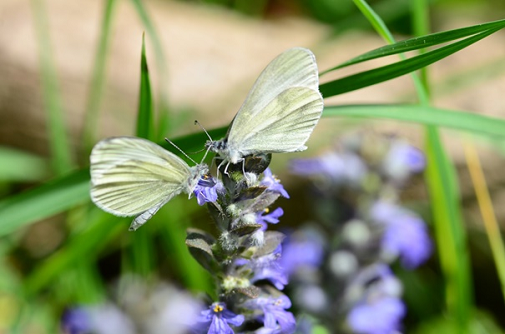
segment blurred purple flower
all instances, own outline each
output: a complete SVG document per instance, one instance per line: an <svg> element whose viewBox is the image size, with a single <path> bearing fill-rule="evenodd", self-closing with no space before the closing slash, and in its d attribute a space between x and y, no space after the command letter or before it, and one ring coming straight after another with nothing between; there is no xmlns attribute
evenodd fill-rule
<svg viewBox="0 0 505 334"><path fill-rule="evenodd" d="M347 316L347 322L354 332L361 334L391 334L396 333L405 314L405 307L403 303L400 299L402 288L401 283L393 274L388 266L384 264L374 264L365 268L353 279L351 284L346 291L348 299L353 305Z"/></svg>
<svg viewBox="0 0 505 334"><path fill-rule="evenodd" d="M263 178L261 182L260 181L260 185L268 187L267 188L267 190L278 193L282 196L286 198L290 198L287 192L284 188L280 182L272 173L269 167L263 173Z"/></svg>
<svg viewBox="0 0 505 334"><path fill-rule="evenodd" d="M314 330L314 327L311 321L306 317L305 317L301 316L303 317L297 319L297 323L296 334L312 334Z"/></svg>
<svg viewBox="0 0 505 334"><path fill-rule="evenodd" d="M206 310L202 311L200 317L199 322L208 326L207 334L234 334L233 329L228 325L230 324L234 326L240 326L244 321L244 315L238 315L227 309L225 304L220 302L215 302Z"/></svg>
<svg viewBox="0 0 505 334"><path fill-rule="evenodd" d="M323 175L338 183L359 183L367 172L367 168L361 159L355 154L343 152L344 153L328 153L317 158L309 159L296 159L291 162L291 171L296 174L307 176L314 176Z"/></svg>
<svg viewBox="0 0 505 334"><path fill-rule="evenodd" d="M370 214L371 218L378 222L383 224L387 224L397 219L397 217L403 216L411 212L393 203L383 200L379 200L373 204L370 210Z"/></svg>
<svg viewBox="0 0 505 334"><path fill-rule="evenodd" d="M384 171L392 178L399 181L403 181L413 173L417 173L423 171L426 163L424 155L420 150L404 142L393 142L383 162Z"/></svg>
<svg viewBox="0 0 505 334"><path fill-rule="evenodd" d="M429 237L425 223L420 218L412 216L405 216L387 225L382 240L382 248L388 253L400 256L402 266L407 269L414 269L427 260L431 254L432 248L432 243Z"/></svg>
<svg viewBox="0 0 505 334"><path fill-rule="evenodd" d="M387 256L400 256L402 266L408 269L414 269L428 259L432 251L432 243L425 224L422 220L409 210L400 207L392 203L384 201L378 201L371 209L371 214L374 219L385 226L385 230L382 239L382 247Z"/></svg>
<svg viewBox="0 0 505 334"><path fill-rule="evenodd" d="M264 313L258 318L262 320L266 329L270 329L275 331L269 333L289 334L294 333L296 326L296 321L292 313L287 311L285 311L291 307L291 302L287 296L282 295L278 298L270 297L260 297L248 300L245 304L245 307L253 310L258 309Z"/></svg>
<svg viewBox="0 0 505 334"><path fill-rule="evenodd" d="M142 317L145 326L139 332L153 334L179 334L188 333L188 331L195 323L204 307L198 300L188 293L177 289L169 285L162 285L152 292L149 301L152 311ZM146 301L142 300L139 302L141 310L137 312L139 313L146 307ZM148 292L147 291L141 296L145 296Z"/></svg>
<svg viewBox="0 0 505 334"><path fill-rule="evenodd" d="M405 307L403 303L400 299L393 297L386 297L362 303L360 303L353 307L347 317L347 322L354 332L361 334L390 334L397 333L400 326L400 322L405 314Z"/></svg>
<svg viewBox="0 0 505 334"><path fill-rule="evenodd" d="M323 241L321 236L315 233L315 231L304 231L302 230L287 238L283 244L283 249L281 259L281 265L285 272L288 276L292 275L298 269L302 267L316 268L319 267L323 259L324 252Z"/></svg>
<svg viewBox="0 0 505 334"><path fill-rule="evenodd" d="M97 334L114 334L119 333L130 334L134 334L134 327L132 321L116 307L108 304L94 306L82 307L68 311L63 315L62 322L62 329L65 334L86 334L91 332Z"/></svg>
<svg viewBox="0 0 505 334"><path fill-rule="evenodd" d="M279 218L284 214L284 212L282 208L278 207L274 211L270 212L266 210L257 214L256 222L262 225L261 231L265 231L267 228L267 223L273 224L277 224L279 222Z"/></svg>
<svg viewBox="0 0 505 334"><path fill-rule="evenodd" d="M62 329L65 334L82 334L90 332L92 330L92 326L90 316L87 310L79 307L66 310L62 316L61 325Z"/></svg>

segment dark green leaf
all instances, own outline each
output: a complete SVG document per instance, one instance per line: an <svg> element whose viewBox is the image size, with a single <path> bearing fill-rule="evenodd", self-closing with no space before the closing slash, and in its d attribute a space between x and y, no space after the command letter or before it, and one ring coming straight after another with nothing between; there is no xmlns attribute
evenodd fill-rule
<svg viewBox="0 0 505 334"><path fill-rule="evenodd" d="M142 38L141 61L141 77L139 97L139 101L137 119L137 128L136 133L138 137L145 138L151 140L156 140L153 131L154 128L153 123L153 114L152 97L149 74L145 50L145 37L143 34Z"/></svg>
<svg viewBox="0 0 505 334"><path fill-rule="evenodd" d="M374 59L402 53L429 47L473 35L492 29L500 29L505 27L505 20L500 20L487 23L436 33L409 39L381 47L363 54L330 69L323 71L321 75L331 72L335 70Z"/></svg>
<svg viewBox="0 0 505 334"><path fill-rule="evenodd" d="M363 88L401 76L417 70L429 65L454 53L488 36L501 29L501 27L488 30L460 41L420 55L399 62L363 72L332 81L320 85L320 90L323 96L326 98Z"/></svg>

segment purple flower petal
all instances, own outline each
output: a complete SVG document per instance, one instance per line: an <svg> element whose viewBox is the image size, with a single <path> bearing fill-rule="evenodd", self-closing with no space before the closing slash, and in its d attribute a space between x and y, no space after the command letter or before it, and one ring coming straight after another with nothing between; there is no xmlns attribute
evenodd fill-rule
<svg viewBox="0 0 505 334"><path fill-rule="evenodd" d="M244 321L244 315L238 315L227 309L225 303L215 302L206 310L202 311L200 316L199 323L209 323L209 328L206 334L234 334L234 332L228 324L235 326L240 326ZM201 330L200 326L196 327Z"/></svg>
<svg viewBox="0 0 505 334"><path fill-rule="evenodd" d="M272 173L269 167L263 173L263 178L260 184L267 187L267 190L278 193L282 196L286 198L290 198L287 192L284 188L280 182Z"/></svg>
<svg viewBox="0 0 505 334"><path fill-rule="evenodd" d="M279 219L284 213L283 209L279 207L274 210L274 211L267 213L265 213L269 211L258 213L256 219L257 223L261 224L262 226L261 230L265 231L267 228L267 223L273 224L277 224L279 221Z"/></svg>

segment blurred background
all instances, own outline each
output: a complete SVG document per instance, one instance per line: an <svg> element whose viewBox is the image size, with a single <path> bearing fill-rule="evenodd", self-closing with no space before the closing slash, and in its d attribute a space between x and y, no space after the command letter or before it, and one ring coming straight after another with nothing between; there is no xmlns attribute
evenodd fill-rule
<svg viewBox="0 0 505 334"><path fill-rule="evenodd" d="M88 166L89 149L100 139L111 136L134 135L138 103L142 33L146 32L146 47L156 112L164 115L158 125L163 137L173 138L201 131L192 124L196 118L207 130L228 125L260 72L276 55L293 46L308 47L315 53L320 71L385 44L351 1L228 0L224 1L112 0L1 0L0 5L0 199L6 200L63 175L51 161L50 122L61 122L71 151L69 172ZM0 283L0 332L9 333L14 323L18 332L51 333L66 306L104 299L111 284L125 271L140 271L194 291L209 290L210 282L187 282L183 270L201 270L190 257L184 245L184 229L189 225L211 230L205 210L185 200L176 199L164 208L144 229L151 229L143 240L126 231L130 219L120 220L100 212L87 202L66 213L44 219L3 234L1 244ZM505 31L501 31L431 66L429 71L434 106L504 117L505 65ZM461 143L466 135L445 129L442 134L446 148L458 171L460 196L469 240L476 304L504 327L505 308L495 268L464 159ZM346 131L362 129L406 138L416 146L422 147L422 129L419 125L372 119L326 118L320 122L303 153L275 156L271 168L282 180L294 203L283 201L285 215L281 221L286 226L300 225L309 205L303 203L303 186L285 169L290 158L316 155L326 150ZM502 19L505 13L505 2L498 0L439 0L430 2L431 31L436 32ZM486 137L478 137L478 148L499 222L505 222L504 142ZM325 100L326 105L377 103L404 103L417 101L410 78L402 78ZM369 2L400 41L411 36L411 0L375 0ZM420 178L405 190L407 200L427 211L429 206L424 184ZM342 69L339 78L397 60L392 57ZM436 254L427 266L434 276L438 272ZM322 83L338 76L331 74L322 78Z"/></svg>

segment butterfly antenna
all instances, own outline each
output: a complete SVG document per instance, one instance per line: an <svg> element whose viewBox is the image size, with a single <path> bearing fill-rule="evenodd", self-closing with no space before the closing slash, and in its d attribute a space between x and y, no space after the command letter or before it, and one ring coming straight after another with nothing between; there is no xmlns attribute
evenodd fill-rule
<svg viewBox="0 0 505 334"><path fill-rule="evenodd" d="M186 157L190 160L196 165L197 164L195 160L194 160L189 156L181 149L174 143L170 140L167 138L164 139L173 146L179 151Z"/></svg>
<svg viewBox="0 0 505 334"><path fill-rule="evenodd" d="M215 143L214 142L212 138L203 126L196 120L195 119L194 124L199 126L202 129L209 139L210 142L213 143ZM201 164L204 161L212 146L213 145L208 145L207 149L202 159Z"/></svg>
<svg viewBox="0 0 505 334"><path fill-rule="evenodd" d="M195 119L194 124L199 126L204 132L206 134L210 141L213 141L212 137L209 134L203 126L196 120Z"/></svg>

